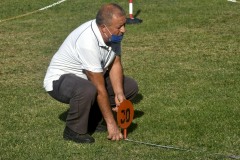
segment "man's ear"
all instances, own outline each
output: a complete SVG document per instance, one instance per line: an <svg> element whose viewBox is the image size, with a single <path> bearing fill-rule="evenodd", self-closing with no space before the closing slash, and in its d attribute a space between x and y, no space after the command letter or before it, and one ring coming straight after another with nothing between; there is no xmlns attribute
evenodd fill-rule
<svg viewBox="0 0 240 160"><path fill-rule="evenodd" d="M107 32L106 27L106 26L102 24L101 26L100 24L100 27L103 33L106 33Z"/></svg>

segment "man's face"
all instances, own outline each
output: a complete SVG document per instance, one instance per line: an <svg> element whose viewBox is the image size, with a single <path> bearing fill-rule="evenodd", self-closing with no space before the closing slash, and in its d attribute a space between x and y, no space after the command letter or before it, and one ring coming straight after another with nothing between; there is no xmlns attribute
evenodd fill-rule
<svg viewBox="0 0 240 160"><path fill-rule="evenodd" d="M126 21L126 17L124 16L113 16L112 23L109 27L108 25L108 28L113 35L122 35L126 32L125 25Z"/></svg>

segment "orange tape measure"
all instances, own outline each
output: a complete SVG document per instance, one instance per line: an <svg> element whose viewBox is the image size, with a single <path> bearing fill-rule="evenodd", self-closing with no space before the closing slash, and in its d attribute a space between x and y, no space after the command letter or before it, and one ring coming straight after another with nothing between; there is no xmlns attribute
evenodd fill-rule
<svg viewBox="0 0 240 160"><path fill-rule="evenodd" d="M134 109L132 104L131 101L127 100L124 100L120 105L118 108L117 116L117 120L119 127L123 129L124 131L124 139L128 138L127 137L127 129L130 125L132 122L134 115Z"/></svg>

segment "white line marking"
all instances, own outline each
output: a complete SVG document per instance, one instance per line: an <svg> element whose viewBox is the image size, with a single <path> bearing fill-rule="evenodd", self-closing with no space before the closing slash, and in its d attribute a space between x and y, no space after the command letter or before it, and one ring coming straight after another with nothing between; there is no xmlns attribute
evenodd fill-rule
<svg viewBox="0 0 240 160"><path fill-rule="evenodd" d="M238 1L234 0L228 0L229 2L240 3Z"/></svg>
<svg viewBox="0 0 240 160"><path fill-rule="evenodd" d="M61 0L57 2L47 6L34 11L30 12L20 15L9 18L2 20L0 20L0 23L3 22L15 19L20 18L25 16L30 15L37 12L42 11L55 6L62 3L66 1L67 0Z"/></svg>
<svg viewBox="0 0 240 160"><path fill-rule="evenodd" d="M52 5L47 6L40 9L39 10L41 11L52 7L61 3L65 2L67 0L61 0L57 2L52 4Z"/></svg>

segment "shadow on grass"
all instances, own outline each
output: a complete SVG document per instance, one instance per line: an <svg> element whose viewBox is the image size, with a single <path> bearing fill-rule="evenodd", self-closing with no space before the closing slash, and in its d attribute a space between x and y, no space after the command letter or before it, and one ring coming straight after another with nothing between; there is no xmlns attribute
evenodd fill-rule
<svg viewBox="0 0 240 160"><path fill-rule="evenodd" d="M127 130L129 134L130 133L133 132L136 128L137 130L138 124L133 122L132 122L130 126L129 126ZM139 110L135 110L134 113L134 119L142 117L144 114L144 112Z"/></svg>
<svg viewBox="0 0 240 160"><path fill-rule="evenodd" d="M65 122L66 122L67 114L68 116L69 109L65 111L59 115L59 119Z"/></svg>
<svg viewBox="0 0 240 160"><path fill-rule="evenodd" d="M143 95L141 94L137 94L136 97L135 96L133 100L131 100L133 104L137 104L143 99Z"/></svg>

